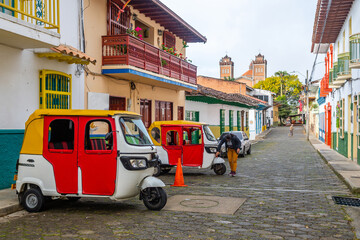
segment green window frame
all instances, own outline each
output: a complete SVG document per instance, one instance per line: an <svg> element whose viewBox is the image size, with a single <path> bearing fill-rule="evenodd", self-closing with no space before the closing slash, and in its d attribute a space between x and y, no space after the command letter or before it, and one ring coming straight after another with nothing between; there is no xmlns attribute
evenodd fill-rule
<svg viewBox="0 0 360 240"><path fill-rule="evenodd" d="M237 111L237 130L240 131L241 131L241 112L239 111Z"/></svg>
<svg viewBox="0 0 360 240"><path fill-rule="evenodd" d="M40 97L39 102L40 104L39 109L72 109L72 76L61 72L49 70L40 70Z"/></svg>
<svg viewBox="0 0 360 240"><path fill-rule="evenodd" d="M220 133L221 135L224 131L225 133L225 109L220 109Z"/></svg>
<svg viewBox="0 0 360 240"><path fill-rule="evenodd" d="M229 110L229 131L233 131L233 110Z"/></svg>
<svg viewBox="0 0 360 240"><path fill-rule="evenodd" d="M345 121L344 110L345 100L344 98L340 100L340 138L344 138L344 119Z"/></svg>
<svg viewBox="0 0 360 240"><path fill-rule="evenodd" d="M185 120L190 121L200 122L199 121L199 111L184 111L186 112L185 115Z"/></svg>

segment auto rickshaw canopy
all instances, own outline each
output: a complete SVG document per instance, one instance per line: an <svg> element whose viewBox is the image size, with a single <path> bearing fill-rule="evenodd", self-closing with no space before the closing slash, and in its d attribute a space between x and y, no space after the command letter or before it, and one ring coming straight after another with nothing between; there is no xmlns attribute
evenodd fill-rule
<svg viewBox="0 0 360 240"><path fill-rule="evenodd" d="M148 132L154 145L159 146L161 146L161 142L158 141L154 139L154 137L152 133L152 131L154 128L158 128L160 132L158 133L160 134L159 139L161 135L161 127L164 126L183 127L192 127L190 126L199 127L204 125L208 125L208 124L200 122L189 121L183 120L174 120L172 121L156 121L152 123L148 129Z"/></svg>
<svg viewBox="0 0 360 240"><path fill-rule="evenodd" d="M33 154L42 155L43 151L43 144L44 122L44 116L84 116L103 117L107 117L117 115L124 115L141 116L138 114L133 112L123 111L101 110L74 110L52 109L39 109L29 116L29 118L25 124L25 131L23 143L20 154Z"/></svg>

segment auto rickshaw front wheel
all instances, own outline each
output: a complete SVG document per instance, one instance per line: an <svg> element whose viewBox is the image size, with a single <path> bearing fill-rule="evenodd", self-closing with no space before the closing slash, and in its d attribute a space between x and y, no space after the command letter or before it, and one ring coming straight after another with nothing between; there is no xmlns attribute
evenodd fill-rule
<svg viewBox="0 0 360 240"><path fill-rule="evenodd" d="M218 175L222 175L226 172L226 168L225 164L221 163L217 164L216 163L213 167L214 172Z"/></svg>
<svg viewBox="0 0 360 240"><path fill-rule="evenodd" d="M44 196L38 188L32 188L25 190L24 194L21 197L22 206L29 212L37 212L41 211L44 206L45 200Z"/></svg>
<svg viewBox="0 0 360 240"><path fill-rule="evenodd" d="M160 187L151 187L144 189L141 193L141 197L145 206L150 210L154 210L158 211L162 209L166 204L167 200L167 195L165 191Z"/></svg>

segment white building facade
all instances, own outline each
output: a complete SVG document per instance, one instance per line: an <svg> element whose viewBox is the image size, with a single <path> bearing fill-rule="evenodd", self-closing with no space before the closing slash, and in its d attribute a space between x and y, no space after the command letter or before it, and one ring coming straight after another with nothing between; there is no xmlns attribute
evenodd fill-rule
<svg viewBox="0 0 360 240"><path fill-rule="evenodd" d="M82 65L90 63L90 58L77 49L83 49L82 28L82 0L64 0L24 1L16 0L14 1L5 1L0 7L0 69L1 73L0 82L0 96L2 104L0 106L0 147L5 150L0 152L0 160L2 164L0 172L0 189L9 187L15 170L15 164L21 147L25 123L31 113L40 108L72 109L84 109L84 73Z"/></svg>

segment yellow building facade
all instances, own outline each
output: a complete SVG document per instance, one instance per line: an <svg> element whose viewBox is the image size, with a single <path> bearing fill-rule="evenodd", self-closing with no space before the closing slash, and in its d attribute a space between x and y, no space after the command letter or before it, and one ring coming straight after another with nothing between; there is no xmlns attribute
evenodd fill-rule
<svg viewBox="0 0 360 240"><path fill-rule="evenodd" d="M187 42L206 42L206 38L199 33L158 0L145 5L142 0L134 0L125 5L121 0L98 0L91 3L84 11L84 26L86 53L96 58L98 65L86 67L85 90L85 108L92 109L126 110L140 113L147 128L154 121L184 119L185 90L196 90L196 67L186 57Z"/></svg>

